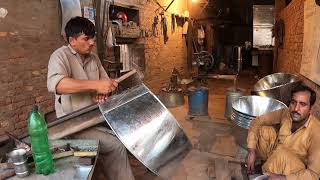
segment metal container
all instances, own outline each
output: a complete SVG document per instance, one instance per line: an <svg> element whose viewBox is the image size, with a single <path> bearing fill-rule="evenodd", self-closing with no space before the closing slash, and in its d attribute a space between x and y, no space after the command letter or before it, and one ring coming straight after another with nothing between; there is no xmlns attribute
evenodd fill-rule
<svg viewBox="0 0 320 180"><path fill-rule="evenodd" d="M112 96L104 103L99 105L100 110L104 116L105 119L119 139L132 154L152 172L166 179L170 177L174 173L175 169L184 157L192 148L191 143L173 116L151 91L143 84L141 84L120 94Z"/></svg>
<svg viewBox="0 0 320 180"><path fill-rule="evenodd" d="M181 106L184 104L184 96L183 92L181 88L177 89L177 91L168 91L167 88L163 88L160 94L160 99L163 104L167 107L169 108Z"/></svg>
<svg viewBox="0 0 320 180"><path fill-rule="evenodd" d="M237 143L241 146L245 148L247 147L247 143L246 142L248 130L252 121L258 116L287 107L284 103L275 99L267 97L257 96L243 96L235 100L232 104L231 119L233 123L233 125L234 131L232 131Z"/></svg>
<svg viewBox="0 0 320 180"><path fill-rule="evenodd" d="M234 89L236 88L231 87L227 89L226 96L225 112L224 116L227 118L230 118L231 117L232 103L233 102L237 99L245 94L245 90L240 88Z"/></svg>
<svg viewBox="0 0 320 180"><path fill-rule="evenodd" d="M278 100L288 105L288 104L290 100L291 93L290 95L291 90L301 83L301 78L300 80L298 76L292 74L282 73L277 73L269 75L268 75L261 79L254 85L254 89L252 93L261 96L265 96L273 98Z"/></svg>
<svg viewBox="0 0 320 180"><path fill-rule="evenodd" d="M269 176L267 175L261 175L256 177L252 180L268 180L269 178Z"/></svg>
<svg viewBox="0 0 320 180"><path fill-rule="evenodd" d="M190 87L189 89L188 87L188 98L189 108L188 115L193 116L207 116L208 114L208 88L204 87L197 87L199 88L194 87Z"/></svg>
<svg viewBox="0 0 320 180"><path fill-rule="evenodd" d="M18 177L25 177L29 175L29 173L27 161L26 150L24 149L16 149L9 153L9 157L13 163L15 167L15 172Z"/></svg>

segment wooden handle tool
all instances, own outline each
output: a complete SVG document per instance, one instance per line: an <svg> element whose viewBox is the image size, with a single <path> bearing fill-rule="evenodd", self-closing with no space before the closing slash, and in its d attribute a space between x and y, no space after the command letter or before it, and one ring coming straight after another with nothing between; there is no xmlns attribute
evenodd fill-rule
<svg viewBox="0 0 320 180"><path fill-rule="evenodd" d="M117 82L118 83L119 83L124 80L136 73L138 72L136 71L138 70L134 69L125 74L114 80Z"/></svg>

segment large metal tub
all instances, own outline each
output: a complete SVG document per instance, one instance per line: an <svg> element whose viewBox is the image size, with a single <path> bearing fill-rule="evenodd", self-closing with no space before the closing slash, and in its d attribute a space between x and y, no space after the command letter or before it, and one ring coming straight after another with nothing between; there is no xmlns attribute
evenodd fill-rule
<svg viewBox="0 0 320 180"><path fill-rule="evenodd" d="M191 143L173 116L150 90L145 85L141 84L120 94L111 97L104 104L98 105L105 119L120 140L132 154L152 172L164 178L169 178L174 171L176 166L180 163L183 158L192 148Z"/></svg>
<svg viewBox="0 0 320 180"><path fill-rule="evenodd" d="M288 105L288 104L290 100L290 94L291 90L301 83L301 81L298 76L292 74L282 73L273 73L275 74L268 75L261 79L254 85L253 94L255 94L261 96L265 96L273 98L278 100Z"/></svg>
<svg viewBox="0 0 320 180"><path fill-rule="evenodd" d="M248 131L249 128L252 121L258 116L287 107L284 103L275 99L267 97L257 96L243 96L233 102L232 105L231 119L233 123L233 128L234 130L232 131L237 143L241 146L245 148L247 147L247 142L246 142Z"/></svg>

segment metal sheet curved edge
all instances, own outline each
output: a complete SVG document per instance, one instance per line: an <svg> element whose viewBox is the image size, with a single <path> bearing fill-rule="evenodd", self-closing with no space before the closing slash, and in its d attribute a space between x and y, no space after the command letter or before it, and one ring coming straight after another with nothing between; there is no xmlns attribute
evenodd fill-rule
<svg viewBox="0 0 320 180"><path fill-rule="evenodd" d="M143 84L141 84L121 93L121 94L112 96L103 104L99 104L99 108L105 119L113 131L126 148L143 164L153 173L166 179L172 176L176 168L187 154L192 148L192 144L174 117L155 95Z"/></svg>

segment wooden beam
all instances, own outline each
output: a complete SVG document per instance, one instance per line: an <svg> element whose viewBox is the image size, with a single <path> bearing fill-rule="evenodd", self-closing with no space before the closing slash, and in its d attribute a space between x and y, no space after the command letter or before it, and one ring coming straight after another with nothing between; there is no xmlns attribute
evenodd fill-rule
<svg viewBox="0 0 320 180"><path fill-rule="evenodd" d="M187 39L187 60L188 70L191 71L192 69L192 65L193 49L193 21L189 18L188 17L188 22Z"/></svg>

